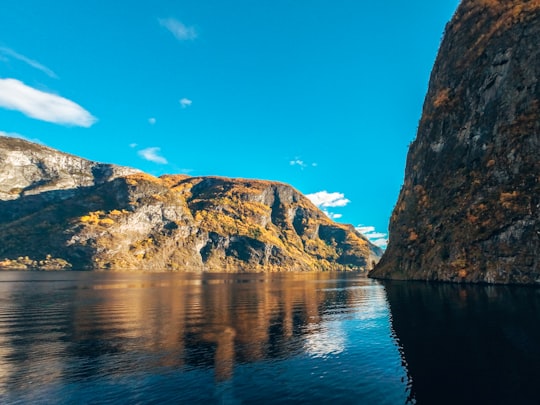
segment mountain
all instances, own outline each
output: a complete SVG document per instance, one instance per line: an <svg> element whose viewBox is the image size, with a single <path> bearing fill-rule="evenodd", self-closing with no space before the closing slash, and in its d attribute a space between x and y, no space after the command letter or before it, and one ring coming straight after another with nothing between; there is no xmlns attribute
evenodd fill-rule
<svg viewBox="0 0 540 405"><path fill-rule="evenodd" d="M267 181L178 175L165 175L158 178L130 168L93 162L20 139L0 136L0 259L0 268L39 269L92 269L170 271L287 271L370 270L383 252L350 226L333 222L298 191L285 184Z"/></svg>
<svg viewBox="0 0 540 405"><path fill-rule="evenodd" d="M388 248L371 277L382 278L497 283L531 284L540 282L540 49L540 0L463 0L447 27L431 76L416 139L409 148L404 183L390 221L390 236Z"/></svg>

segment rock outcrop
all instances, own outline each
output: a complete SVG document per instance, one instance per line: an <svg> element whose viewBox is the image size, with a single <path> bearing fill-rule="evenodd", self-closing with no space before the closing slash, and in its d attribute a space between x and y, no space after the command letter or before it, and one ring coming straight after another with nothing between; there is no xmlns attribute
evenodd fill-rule
<svg viewBox="0 0 540 405"><path fill-rule="evenodd" d="M92 269L170 271L287 271L370 270L383 252L350 226L333 222L304 196L288 185L267 181L174 175L165 175L158 178L132 169L92 162L19 139L0 137L0 260L0 268L35 269Z"/></svg>
<svg viewBox="0 0 540 405"><path fill-rule="evenodd" d="M125 175L140 172L134 169L108 164L97 163L79 157L59 152L45 146L28 142L23 139L0 136L0 180L0 200L13 200L25 196L40 194L51 192L62 197L67 197L76 193L77 188L94 186Z"/></svg>
<svg viewBox="0 0 540 405"><path fill-rule="evenodd" d="M381 278L524 284L540 282L540 49L540 0L463 0L446 30L432 74L416 139L410 147L403 187L391 218L389 245L382 259L370 276Z"/></svg>

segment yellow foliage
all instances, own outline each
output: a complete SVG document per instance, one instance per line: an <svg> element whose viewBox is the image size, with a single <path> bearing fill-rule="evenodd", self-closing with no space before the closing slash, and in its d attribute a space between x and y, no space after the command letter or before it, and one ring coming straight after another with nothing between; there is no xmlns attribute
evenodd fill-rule
<svg viewBox="0 0 540 405"><path fill-rule="evenodd" d="M451 262L450 265L456 269L460 269L461 271L465 271L467 264L466 260L462 258L458 258Z"/></svg>
<svg viewBox="0 0 540 405"><path fill-rule="evenodd" d="M523 22L528 18L534 15L536 11L540 8L540 0L533 0L526 2L501 1L491 0L482 0L481 4L477 10L471 10L471 17L473 17L473 11L477 11L477 15L483 15L485 19L489 19L494 22L485 33L480 34L475 44L469 50L477 49L477 55L481 55L488 41L498 32L502 29L508 29L514 24ZM485 30L486 21L479 17L476 26L477 30ZM493 16L494 13L500 14L497 17ZM483 6L484 10L479 9ZM473 36L475 33L471 33Z"/></svg>
<svg viewBox="0 0 540 405"><path fill-rule="evenodd" d="M189 184L189 183L184 181L191 178L187 175L175 174L177 175L163 175L159 177L168 188L173 189L174 189L178 187L182 187L182 185Z"/></svg>
<svg viewBox="0 0 540 405"><path fill-rule="evenodd" d="M433 103L434 107L438 108L447 104L450 100L450 89L448 88L444 88L438 92Z"/></svg>
<svg viewBox="0 0 540 405"><path fill-rule="evenodd" d="M162 202L166 200L163 195L158 194L154 194L151 196L154 200L161 201L162 201Z"/></svg>
<svg viewBox="0 0 540 405"><path fill-rule="evenodd" d="M100 217L104 215L104 211L99 210L101 211L96 211L88 213L88 215L85 215L79 218L80 221L84 223L95 224L99 223Z"/></svg>
<svg viewBox="0 0 540 405"><path fill-rule="evenodd" d="M474 224L478 221L479 217L471 214L469 212L467 215L467 219L470 223Z"/></svg>
<svg viewBox="0 0 540 405"><path fill-rule="evenodd" d="M507 209L513 209L515 205L515 201L519 194L516 190L512 192L506 193L504 192L500 194L500 196L499 200L502 206Z"/></svg>
<svg viewBox="0 0 540 405"><path fill-rule="evenodd" d="M514 199L520 194L516 191L512 191L514 192L507 193L503 192L502 194L501 192L500 199L502 201L507 201L513 199Z"/></svg>
<svg viewBox="0 0 540 405"><path fill-rule="evenodd" d="M137 182L146 181L150 181L150 182L163 184L163 182L158 178L154 176L144 173L139 173L132 174L125 176L126 182L130 185L135 186L139 183Z"/></svg>
<svg viewBox="0 0 540 405"><path fill-rule="evenodd" d="M99 209L99 211L90 212L86 215L80 217L79 220L80 222L92 225L111 225L116 222L111 218L103 211ZM122 211L114 210L108 215L116 216L121 215Z"/></svg>

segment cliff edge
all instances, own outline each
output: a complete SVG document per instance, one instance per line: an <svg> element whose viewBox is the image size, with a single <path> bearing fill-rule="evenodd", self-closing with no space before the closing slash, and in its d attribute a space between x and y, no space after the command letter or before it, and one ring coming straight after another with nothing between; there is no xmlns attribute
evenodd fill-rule
<svg viewBox="0 0 540 405"><path fill-rule="evenodd" d="M376 278L517 284L540 283L540 59L540 0L463 0L447 27L431 76L416 139L409 149L404 183L390 221L389 245L382 259L370 276Z"/></svg>

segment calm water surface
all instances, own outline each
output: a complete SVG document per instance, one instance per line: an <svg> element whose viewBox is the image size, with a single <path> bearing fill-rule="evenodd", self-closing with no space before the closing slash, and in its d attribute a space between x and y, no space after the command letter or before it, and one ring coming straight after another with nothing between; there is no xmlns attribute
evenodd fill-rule
<svg viewBox="0 0 540 405"><path fill-rule="evenodd" d="M279 274L275 275L82 273L0 272L0 403L64 404L81 403L209 403L224 404L279 403L390 404L421 403L540 403L540 290L524 288L436 286L426 284L380 283L355 274Z"/></svg>

